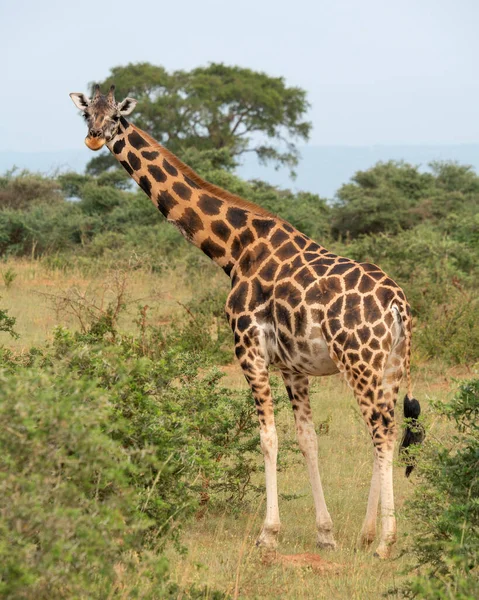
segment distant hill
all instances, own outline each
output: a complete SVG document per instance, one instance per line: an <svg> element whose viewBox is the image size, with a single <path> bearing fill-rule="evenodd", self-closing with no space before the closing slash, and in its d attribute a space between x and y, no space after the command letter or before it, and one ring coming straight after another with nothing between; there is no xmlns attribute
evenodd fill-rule
<svg viewBox="0 0 479 600"><path fill-rule="evenodd" d="M379 161L400 160L419 165L426 169L429 162L436 160L451 160L471 165L479 172L479 144L461 144L463 145L411 146L307 146L301 148L301 160L297 170L297 180L291 180L286 169L276 171L271 167L263 167L257 164L253 156L248 154L243 165L238 168L238 174L245 179L262 179L280 187L315 192L326 198L332 198L339 187L348 181L356 171L367 169ZM92 155L90 151L86 149L39 153L0 152L0 174L13 167L52 174L58 171L72 170L82 172Z"/></svg>

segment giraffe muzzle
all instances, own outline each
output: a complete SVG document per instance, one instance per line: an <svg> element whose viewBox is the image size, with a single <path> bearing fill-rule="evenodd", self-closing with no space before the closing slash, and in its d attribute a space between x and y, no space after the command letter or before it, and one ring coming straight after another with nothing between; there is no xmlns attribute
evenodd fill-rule
<svg viewBox="0 0 479 600"><path fill-rule="evenodd" d="M104 137L93 137L89 135L85 138L85 143L89 149L94 150L92 151L97 151L103 147L106 141Z"/></svg>

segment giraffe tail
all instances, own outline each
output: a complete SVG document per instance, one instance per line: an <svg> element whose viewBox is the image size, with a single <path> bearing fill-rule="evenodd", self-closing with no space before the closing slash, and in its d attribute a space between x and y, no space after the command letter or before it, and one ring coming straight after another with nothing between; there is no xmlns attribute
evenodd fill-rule
<svg viewBox="0 0 479 600"><path fill-rule="evenodd" d="M419 402L408 393L404 399L404 417L407 419L406 426L399 450L404 457L407 465L405 472L407 478L414 468L416 461L413 453L411 453L411 446L419 445L423 442L425 435L424 426L418 421L421 411Z"/></svg>
<svg viewBox="0 0 479 600"><path fill-rule="evenodd" d="M406 359L407 393L404 398L404 417L406 420L406 425L400 447L399 452L403 455L406 466L405 474L408 478L417 463L411 447L418 446L423 442L425 435L425 431L422 424L419 420L421 408L418 400L413 397L410 367L411 355L411 333L412 325L410 317L410 312L407 308L406 312L408 317L406 331Z"/></svg>

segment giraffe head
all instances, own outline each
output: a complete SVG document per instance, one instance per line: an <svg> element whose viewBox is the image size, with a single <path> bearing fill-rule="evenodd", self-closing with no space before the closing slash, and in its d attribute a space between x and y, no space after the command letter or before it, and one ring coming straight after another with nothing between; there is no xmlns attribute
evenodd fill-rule
<svg viewBox="0 0 479 600"><path fill-rule="evenodd" d="M81 93L69 93L75 105L82 111L88 127L88 133L85 139L86 145L92 150L96 151L103 147L104 144L114 138L118 131L121 117L130 114L137 104L136 100L128 97L118 104L114 97L114 92L115 86L112 85L107 95L101 94L99 85L95 85L93 97L90 99Z"/></svg>

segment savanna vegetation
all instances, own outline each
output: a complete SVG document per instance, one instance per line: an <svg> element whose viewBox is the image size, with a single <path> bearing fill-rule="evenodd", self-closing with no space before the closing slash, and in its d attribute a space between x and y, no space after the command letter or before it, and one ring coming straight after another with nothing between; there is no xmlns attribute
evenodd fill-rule
<svg viewBox="0 0 479 600"><path fill-rule="evenodd" d="M336 376L316 382L311 400L320 441L320 465L340 547L330 558L341 566L327 574L263 563L253 544L263 513L263 478L254 405L234 363L230 335L222 314L229 280L164 221L142 192L103 155L91 161L85 173L62 173L53 177L13 170L0 177L0 449L0 597L33 599L78 598L359 598L402 597L471 599L479 596L478 543L479 391L476 366L479 361L479 177L469 166L437 162L425 169L399 162L382 163L355 175L339 189L334 199L277 189L262 181L244 181L235 176L234 167L245 150L293 169L298 154L293 139L307 139L310 127L305 118L306 93L266 75L221 65L170 74L160 67L146 64L114 68L105 85L115 80L121 96L128 92L140 100L137 121L208 180L269 209L333 251L359 260L377 263L406 290L415 318L413 372L416 395L423 401L427 436L414 477L406 481L399 466L395 477L400 534L397 560L383 563L355 549L366 502L371 467L370 443L349 391ZM294 442L294 428L282 388L275 384L280 437L280 484L284 552L314 552L314 517L307 476Z"/></svg>

